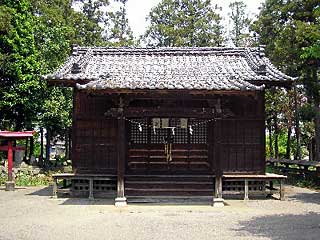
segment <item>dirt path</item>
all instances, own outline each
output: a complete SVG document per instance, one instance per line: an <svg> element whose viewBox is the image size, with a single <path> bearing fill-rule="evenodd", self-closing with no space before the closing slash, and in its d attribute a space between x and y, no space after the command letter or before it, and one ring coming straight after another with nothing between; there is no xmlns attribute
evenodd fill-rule
<svg viewBox="0 0 320 240"><path fill-rule="evenodd" d="M119 239L133 240L140 239L167 240L190 239L194 240L211 239L314 239L320 239L320 193L306 189L294 187L287 187L288 201L268 200L251 200L247 202L239 200L228 200L228 206L221 208L214 208L204 205L133 205L123 208L115 208L109 200L98 200L91 202L85 199L50 199L49 194L49 188L22 188L14 192L6 192L0 187L0 240L61 239L74 239L78 240L87 239L104 239L108 240Z"/></svg>

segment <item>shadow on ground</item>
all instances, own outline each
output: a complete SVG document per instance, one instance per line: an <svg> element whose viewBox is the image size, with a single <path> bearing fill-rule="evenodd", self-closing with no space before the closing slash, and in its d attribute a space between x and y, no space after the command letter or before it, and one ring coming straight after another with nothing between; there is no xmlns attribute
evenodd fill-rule
<svg viewBox="0 0 320 240"><path fill-rule="evenodd" d="M66 198L68 199L63 199L64 201L60 204L63 205L114 205L114 198L103 199L97 198L93 200L90 200L86 198Z"/></svg>
<svg viewBox="0 0 320 240"><path fill-rule="evenodd" d="M57 199L64 201L60 204L63 205L114 205L114 198L95 198L94 200L90 200L86 197L80 198L75 198L71 197L68 195L58 194L60 195ZM25 195L36 196L45 196L51 198L52 196L52 186L48 186L43 188L27 194Z"/></svg>
<svg viewBox="0 0 320 240"><path fill-rule="evenodd" d="M300 201L298 202L309 203L320 204L320 192L311 192L309 193L297 193L291 196L288 196L287 199L289 200ZM320 237L319 238L320 240Z"/></svg>
<svg viewBox="0 0 320 240"><path fill-rule="evenodd" d="M257 217L252 219L248 221L244 221L239 223L240 227L233 230L237 231L239 236L247 236L249 232L249 234L255 237L266 237L270 239L279 240L287 239L294 240L299 239L318 240L320 235L320 214L313 212L311 212L305 215L296 215L292 214L288 215L276 215Z"/></svg>
<svg viewBox="0 0 320 240"><path fill-rule="evenodd" d="M39 190L37 190L31 193L25 194L28 195L44 196L52 196L52 186L49 186L45 187Z"/></svg>

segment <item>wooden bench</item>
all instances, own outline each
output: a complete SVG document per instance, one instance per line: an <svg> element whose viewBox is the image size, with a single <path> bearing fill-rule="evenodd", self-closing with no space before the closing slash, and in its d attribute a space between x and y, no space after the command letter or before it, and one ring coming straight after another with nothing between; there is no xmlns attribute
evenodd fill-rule
<svg viewBox="0 0 320 240"><path fill-rule="evenodd" d="M309 166L310 167L314 167L316 170L316 171L320 173L320 162L315 161L297 160L279 159L268 159L267 162L268 165L275 166L279 164L282 164L286 166L286 168L288 168L293 165L297 165L298 167L303 168L303 169L308 171Z"/></svg>
<svg viewBox="0 0 320 240"><path fill-rule="evenodd" d="M249 198L249 181L262 181L266 182L268 181L270 185L269 186L270 190L273 190L273 181L275 180L279 180L280 182L280 187L279 191L280 195L280 200L284 200L284 181L287 177L283 175L274 174L268 173L267 173L263 175L241 175L233 174L235 175L228 174L224 174L222 177L223 180L236 181L244 181L244 200L248 200Z"/></svg>
<svg viewBox="0 0 320 240"><path fill-rule="evenodd" d="M66 185L66 181L69 180L87 180L89 183L89 199L92 200L94 199L93 192L93 184L94 180L110 180L115 177L116 177L116 175L96 174L85 174L65 173L60 173L58 174L54 174L52 175L53 179L53 191L52 195L54 198L57 197L58 192L65 192L64 189L59 189L58 186L58 180L63 180L63 186L65 189Z"/></svg>
<svg viewBox="0 0 320 240"><path fill-rule="evenodd" d="M290 175L307 176L315 179L316 183L320 185L320 162L313 161L299 160L278 159L268 159L267 162L268 165L276 169L279 169L283 174Z"/></svg>

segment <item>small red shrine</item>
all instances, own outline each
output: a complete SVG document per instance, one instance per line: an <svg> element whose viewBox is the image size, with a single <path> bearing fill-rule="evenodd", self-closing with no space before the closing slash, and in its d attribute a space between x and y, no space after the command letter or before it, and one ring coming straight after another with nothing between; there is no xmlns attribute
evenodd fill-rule
<svg viewBox="0 0 320 240"><path fill-rule="evenodd" d="M14 132L10 131L0 131L0 140L3 139L8 141L7 146L0 146L0 151L8 151L8 180L6 183L6 191L11 191L15 190L15 182L13 178L12 172L13 162L13 151L19 150L23 150L26 148L19 146L14 147L13 144L14 141L20 139L26 139L33 136L35 132L33 131Z"/></svg>

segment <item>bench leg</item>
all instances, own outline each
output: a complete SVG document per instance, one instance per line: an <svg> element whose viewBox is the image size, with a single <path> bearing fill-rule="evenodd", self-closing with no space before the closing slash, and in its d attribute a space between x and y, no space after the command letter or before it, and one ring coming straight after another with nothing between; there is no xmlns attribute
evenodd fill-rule
<svg viewBox="0 0 320 240"><path fill-rule="evenodd" d="M249 192L248 184L248 180L246 179L245 179L244 194L244 200L249 200L248 193L249 195L248 191Z"/></svg>
<svg viewBox="0 0 320 240"><path fill-rule="evenodd" d="M53 187L52 198L57 198L57 187L58 189L57 183L57 179L54 179L53 182Z"/></svg>
<svg viewBox="0 0 320 240"><path fill-rule="evenodd" d="M91 179L93 178L89 179L89 200L94 200L93 193L93 179Z"/></svg>
<svg viewBox="0 0 320 240"><path fill-rule="evenodd" d="M280 199L281 201L285 200L285 195L284 194L285 192L284 181L282 178L280 181Z"/></svg>

